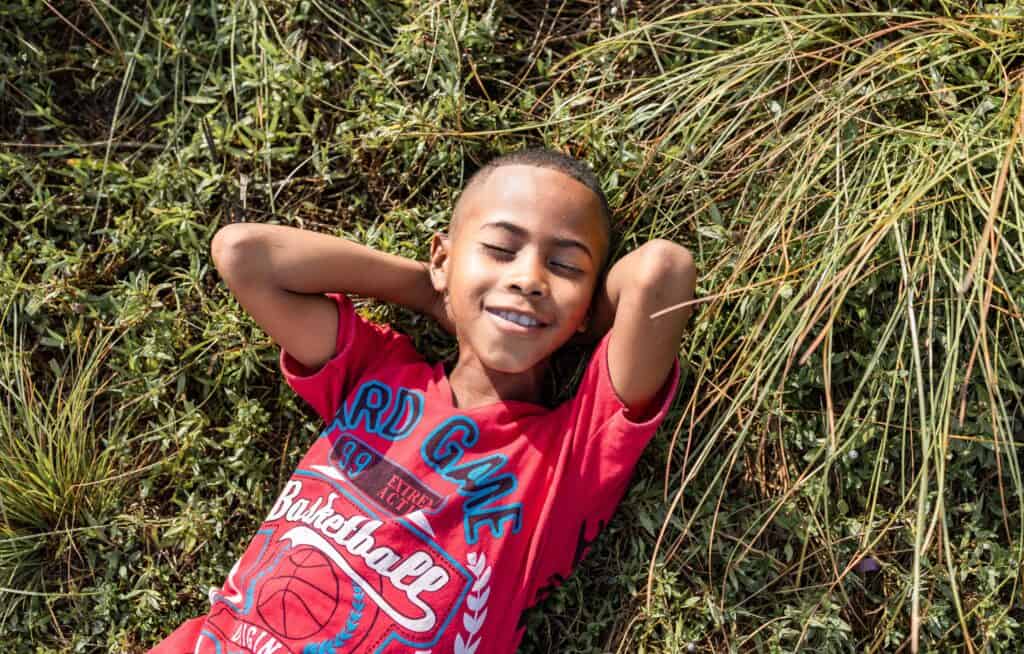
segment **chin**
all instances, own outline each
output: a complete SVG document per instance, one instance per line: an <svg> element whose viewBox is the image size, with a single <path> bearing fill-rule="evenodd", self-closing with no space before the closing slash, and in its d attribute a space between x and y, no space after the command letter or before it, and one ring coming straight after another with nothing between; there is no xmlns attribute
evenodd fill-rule
<svg viewBox="0 0 1024 654"><path fill-rule="evenodd" d="M537 360L531 363L509 358L500 357L488 360L485 363L488 369L505 374L522 374L531 370L544 363L548 359L545 357Z"/></svg>

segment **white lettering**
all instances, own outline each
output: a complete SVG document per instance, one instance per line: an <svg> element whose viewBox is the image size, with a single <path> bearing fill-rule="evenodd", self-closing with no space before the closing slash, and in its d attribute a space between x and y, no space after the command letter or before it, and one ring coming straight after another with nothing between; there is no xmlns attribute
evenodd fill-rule
<svg viewBox="0 0 1024 654"><path fill-rule="evenodd" d="M364 516L352 516L346 520L344 524L340 527L334 539L341 544L347 539L353 531L355 531L360 523L368 519Z"/></svg>
<svg viewBox="0 0 1024 654"><path fill-rule="evenodd" d="M336 534L337 528L345 523L345 519L342 515L335 514L323 521L319 526L314 523L314 527L318 527L324 534L333 538Z"/></svg>
<svg viewBox="0 0 1024 654"><path fill-rule="evenodd" d="M333 503L337 497L337 494L331 493L324 507L319 510L312 518L310 522L316 529L323 529L323 523L327 520L336 515L332 507Z"/></svg>
<svg viewBox="0 0 1024 654"><path fill-rule="evenodd" d="M373 601L398 624L411 631L426 632L436 625L436 615L428 603L419 595L441 590L451 578L444 568L434 564L431 556L423 550L417 550L404 558L389 547L377 546L373 533L384 523L359 515L345 517L334 510L333 505L338 496L332 492L325 500L321 497L310 507L310 500L298 497L302 489L302 483L297 480L290 480L268 516L268 522L286 516L289 521L303 523L314 528L294 527L281 537L296 546L309 545L321 551L363 588ZM405 594L409 601L421 610L421 615L407 615L391 605L375 587L364 579L340 553L340 547L363 559L368 568L376 572ZM273 654L281 645L272 637L257 654ZM255 651L257 647L246 645ZM234 634L232 640L239 641ZM332 546L328 539L338 546Z"/></svg>
<svg viewBox="0 0 1024 654"><path fill-rule="evenodd" d="M258 650L257 654L273 654L282 647L282 643L274 639L265 644L260 648Z"/></svg>
<svg viewBox="0 0 1024 654"><path fill-rule="evenodd" d="M373 531L382 524L380 521L373 520L362 526L358 532L354 536L350 537L344 545L347 550L353 554L365 558L370 549L374 544L374 540L372 536Z"/></svg>
<svg viewBox="0 0 1024 654"><path fill-rule="evenodd" d="M279 519L283 516L291 505L291 501L301 492L302 484L296 480L290 480L286 485L267 518L267 522Z"/></svg>
<svg viewBox="0 0 1024 654"><path fill-rule="evenodd" d="M324 498L319 496L314 503L309 508L306 512L302 518L302 521L311 524L320 508Z"/></svg>
<svg viewBox="0 0 1024 654"><path fill-rule="evenodd" d="M253 649L258 648L262 642L268 635L265 631L259 630L254 626L249 629L249 639L247 646Z"/></svg>
<svg viewBox="0 0 1024 654"><path fill-rule="evenodd" d="M303 521L304 515L303 515L309 503L307 499L300 498L294 502L292 506L288 510L286 516L287 519L294 522Z"/></svg>
<svg viewBox="0 0 1024 654"><path fill-rule="evenodd" d="M391 578L396 587L404 591L408 588L408 584L402 580L406 577L412 577L414 578L422 576L432 565L432 560L429 555L421 551L417 551L396 567L391 573Z"/></svg>
<svg viewBox="0 0 1024 654"><path fill-rule="evenodd" d="M243 623L236 626L231 636L232 641L254 652L258 652L261 654L272 654L282 647L281 643L267 632L253 625L248 625Z"/></svg>
<svg viewBox="0 0 1024 654"><path fill-rule="evenodd" d="M401 558L394 551L387 547L382 546L376 548L365 557L364 557L370 567L380 574L387 575L391 566Z"/></svg>
<svg viewBox="0 0 1024 654"><path fill-rule="evenodd" d="M410 584L406 592L410 599L417 598L421 592L428 592L435 591L443 587L447 583L449 576L447 572L440 568L434 567L415 580Z"/></svg>

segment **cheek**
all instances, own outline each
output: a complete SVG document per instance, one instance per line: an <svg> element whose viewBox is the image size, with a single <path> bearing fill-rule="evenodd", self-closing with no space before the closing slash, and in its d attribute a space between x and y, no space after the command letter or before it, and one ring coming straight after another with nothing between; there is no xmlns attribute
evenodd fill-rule
<svg viewBox="0 0 1024 654"><path fill-rule="evenodd" d="M449 277L449 285L453 302L462 305L478 302L481 295L496 282L492 279L493 272L481 256L467 256L462 258L451 269Z"/></svg>
<svg viewBox="0 0 1024 654"><path fill-rule="evenodd" d="M564 298L564 304L567 308L567 312L575 319L581 319L586 316L587 311L590 307L590 303L593 295L593 285L584 284L580 285L574 285L566 289L562 297Z"/></svg>

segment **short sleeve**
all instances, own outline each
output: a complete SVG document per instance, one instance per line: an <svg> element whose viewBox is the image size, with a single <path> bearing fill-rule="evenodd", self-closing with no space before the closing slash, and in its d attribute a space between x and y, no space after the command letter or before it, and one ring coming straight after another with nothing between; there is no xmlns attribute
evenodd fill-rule
<svg viewBox="0 0 1024 654"><path fill-rule="evenodd" d="M576 489L586 489L574 504L581 512L606 521L618 503L628 484L636 462L666 416L678 386L680 371L678 359L674 361L669 375L646 410L640 415L631 413L616 392L611 382L608 364L608 348L611 332L607 332L594 351L576 394L571 401L570 422L573 434L569 468L578 475Z"/></svg>
<svg viewBox="0 0 1024 654"><path fill-rule="evenodd" d="M637 461L665 418L675 396L680 377L680 367L677 359L664 383L643 415L633 415L619 397L611 382L608 366L609 331L597 346L585 371L576 395L569 402L565 451L561 455L563 467L538 535L536 567L531 573L528 594L531 602L542 598L552 588L563 583L584 556L587 548L610 521L629 484Z"/></svg>
<svg viewBox="0 0 1024 654"><path fill-rule="evenodd" d="M282 347L278 363L286 381L293 390L316 410L327 424L332 420L339 406L356 382L373 369L380 368L401 357L416 354L407 336L393 330L388 326L372 322L360 316L349 298L343 294L330 293L326 295L336 302L338 310L338 328L335 355L317 371L311 374Z"/></svg>

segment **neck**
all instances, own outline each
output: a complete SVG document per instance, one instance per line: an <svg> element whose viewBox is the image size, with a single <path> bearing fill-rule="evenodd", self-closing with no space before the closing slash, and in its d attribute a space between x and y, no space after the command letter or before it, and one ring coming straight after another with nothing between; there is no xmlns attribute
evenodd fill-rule
<svg viewBox="0 0 1024 654"><path fill-rule="evenodd" d="M544 376L547 368L547 360L522 373L505 373L484 368L475 357L468 359L460 355L459 360L449 376L449 381L453 395L452 401L457 408L468 409L501 401L520 401L540 404L542 400Z"/></svg>

